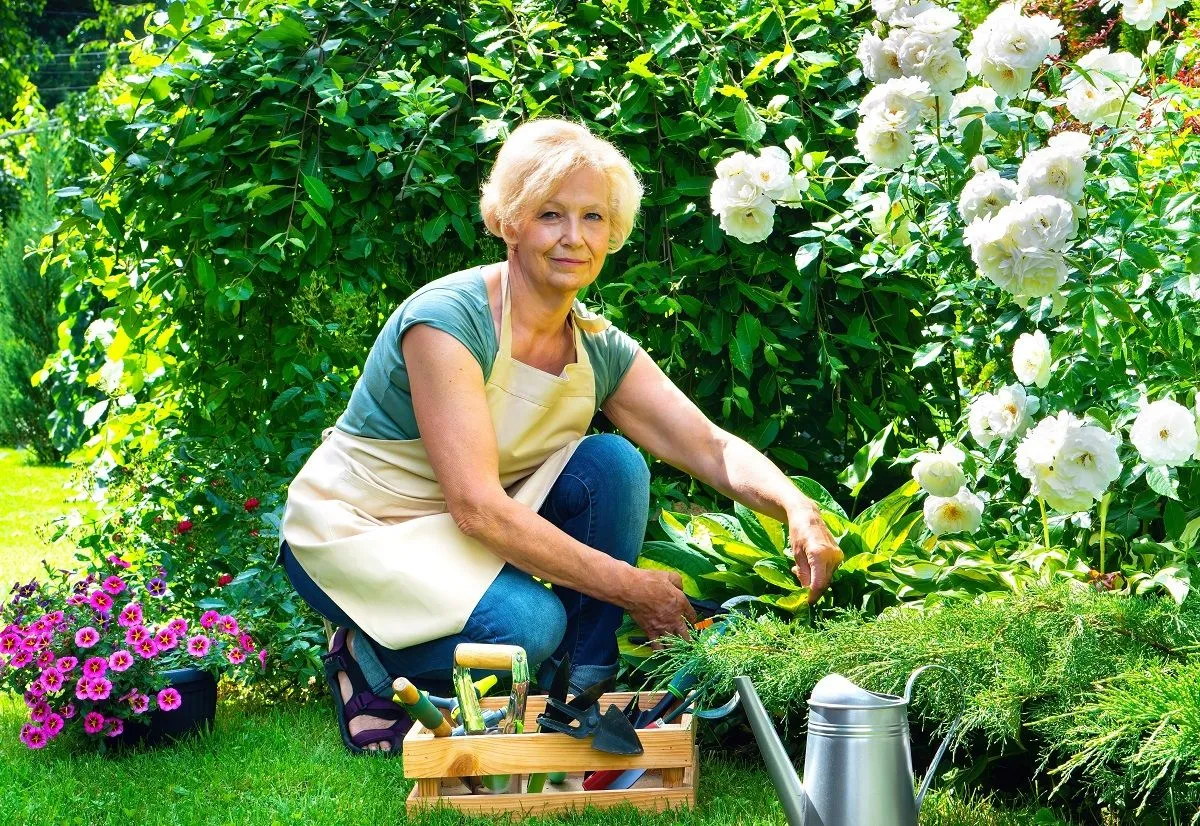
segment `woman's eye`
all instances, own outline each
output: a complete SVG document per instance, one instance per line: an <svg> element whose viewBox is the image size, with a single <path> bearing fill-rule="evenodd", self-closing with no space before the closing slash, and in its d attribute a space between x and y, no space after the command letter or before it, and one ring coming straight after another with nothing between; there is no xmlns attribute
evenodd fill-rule
<svg viewBox="0 0 1200 826"><path fill-rule="evenodd" d="M552 211L547 211L541 214L541 218L548 218L552 219L557 217L559 213Z"/></svg>
<svg viewBox="0 0 1200 826"><path fill-rule="evenodd" d="M592 212L587 214L586 218L587 217L592 220L603 220L603 216L600 213Z"/></svg>

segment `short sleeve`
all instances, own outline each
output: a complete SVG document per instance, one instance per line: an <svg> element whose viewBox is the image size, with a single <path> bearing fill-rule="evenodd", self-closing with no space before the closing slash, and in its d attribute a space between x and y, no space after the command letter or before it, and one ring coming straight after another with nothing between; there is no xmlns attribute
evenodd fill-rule
<svg viewBox="0 0 1200 826"><path fill-rule="evenodd" d="M595 375L597 409L603 406L609 398L617 389L633 363L641 347L634 339L615 326L610 324L602 330L592 333L586 333L583 338Z"/></svg>
<svg viewBox="0 0 1200 826"><path fill-rule="evenodd" d="M396 347L402 351L401 345L404 334L414 325L425 324L449 334L462 343L471 353L479 363L485 379L489 376L493 360L495 345L490 313L485 306L482 313L476 298L460 290L447 287L432 287L416 293L406 302L399 315L394 333Z"/></svg>

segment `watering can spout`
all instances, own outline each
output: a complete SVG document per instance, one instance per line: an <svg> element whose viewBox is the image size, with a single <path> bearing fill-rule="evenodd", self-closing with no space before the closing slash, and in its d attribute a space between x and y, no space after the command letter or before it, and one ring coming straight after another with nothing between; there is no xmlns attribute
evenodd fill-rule
<svg viewBox="0 0 1200 826"><path fill-rule="evenodd" d="M790 826L803 826L805 817L805 792L804 787L749 677L740 676L733 679L754 735L767 767L769 775L779 797Z"/></svg>

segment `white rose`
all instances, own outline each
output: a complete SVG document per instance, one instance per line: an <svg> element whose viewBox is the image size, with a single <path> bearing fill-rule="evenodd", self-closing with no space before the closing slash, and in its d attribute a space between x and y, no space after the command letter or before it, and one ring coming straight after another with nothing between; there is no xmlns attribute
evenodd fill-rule
<svg viewBox="0 0 1200 826"><path fill-rule="evenodd" d="M989 169L987 171L974 175L963 188L958 203L959 214L968 225L978 218L990 218L1017 198L1017 189L1016 184L1001 177L997 171Z"/></svg>
<svg viewBox="0 0 1200 826"><path fill-rule="evenodd" d="M790 156L780 147L765 147L759 156L750 162L748 174L762 192L773 199L781 197L791 187Z"/></svg>
<svg viewBox="0 0 1200 826"><path fill-rule="evenodd" d="M977 119L982 121L982 140L986 141L996 135L995 131L984 121L984 115L988 112L997 111L996 101L997 93L991 87L984 85L977 85L957 93L954 97L950 107L948 116L958 132L962 134L969 123ZM983 108L985 112L969 115L959 115L966 108Z"/></svg>
<svg viewBox="0 0 1200 826"><path fill-rule="evenodd" d="M989 59L983 61L979 76L1000 95L1007 98L1014 98L1019 96L1029 89L1032 82L1034 70L1014 68Z"/></svg>
<svg viewBox="0 0 1200 826"><path fill-rule="evenodd" d="M1037 195L1021 202L1011 211L1010 232L1017 244L1023 249L1038 249L1062 252L1077 233L1078 223L1071 205L1062 199L1051 195Z"/></svg>
<svg viewBox="0 0 1200 826"><path fill-rule="evenodd" d="M1118 120L1135 117L1148 102L1144 96L1129 94L1141 73L1141 61L1127 52L1110 53L1108 48L1098 48L1078 60L1078 65L1087 75L1087 79L1079 72L1073 72L1062 82L1066 93L1068 110L1078 119L1087 124L1117 126Z"/></svg>
<svg viewBox="0 0 1200 826"><path fill-rule="evenodd" d="M871 0L872 8L879 20L884 23L888 23L897 6L898 0Z"/></svg>
<svg viewBox="0 0 1200 826"><path fill-rule="evenodd" d="M1056 511L1073 512L1089 507L1092 501L1101 498L1108 486L1120 476L1121 463L1116 452L1121 439L1064 411L1056 417L1043 419L1017 447L1015 461L1018 472L1031 481L1031 489L1035 496L1042 496Z"/></svg>
<svg viewBox="0 0 1200 826"><path fill-rule="evenodd" d="M1081 201L1085 181L1086 167L1083 155L1063 150L1064 144L1050 145L1032 152L1023 160L1018 170L1017 178L1020 198L1024 199L1039 195L1051 195L1065 200L1074 205Z"/></svg>
<svg viewBox="0 0 1200 826"><path fill-rule="evenodd" d="M966 64L959 49L951 45L942 45L927 53L919 75L927 81L935 93L949 93L959 88L966 82L967 76ZM952 104L941 106L941 111L944 116Z"/></svg>
<svg viewBox="0 0 1200 826"><path fill-rule="evenodd" d="M747 174L754 159L752 155L740 151L721 160L716 167L716 173L719 178L732 178Z"/></svg>
<svg viewBox="0 0 1200 826"><path fill-rule="evenodd" d="M1005 15L1005 25L999 25L992 31L986 46L989 59L1001 65L1020 70L1035 70L1052 54L1057 54L1059 50L1057 35L1062 34L1062 27L1055 22L1045 23L1050 19L1040 15L1027 17L1014 13Z"/></svg>
<svg viewBox="0 0 1200 826"><path fill-rule="evenodd" d="M918 16L936 7L932 0L898 0L888 21L892 26L905 27L911 26Z"/></svg>
<svg viewBox="0 0 1200 826"><path fill-rule="evenodd" d="M1130 430L1130 440L1146 463L1156 466L1178 466L1190 460L1196 452L1200 439L1194 414L1181 404L1169 399L1162 399L1146 406L1138 415Z"/></svg>
<svg viewBox="0 0 1200 826"><path fill-rule="evenodd" d="M126 393L117 398L118 407L123 409L128 408L136 404L136 398L131 394Z"/></svg>
<svg viewBox="0 0 1200 826"><path fill-rule="evenodd" d="M868 32L860 42L857 53L857 57L863 68L864 75L873 82L880 83L902 75L894 46L890 48L885 41L874 34Z"/></svg>
<svg viewBox="0 0 1200 826"><path fill-rule="evenodd" d="M934 496L947 497L954 496L967 480L962 467L965 457L964 452L952 444L945 444L940 452L926 452L918 455L912 470L913 477L926 491Z"/></svg>
<svg viewBox="0 0 1200 826"><path fill-rule="evenodd" d="M101 390L110 395L116 394L120 388L123 374L124 365L122 359L110 360L106 359L105 364L100 368L98 383Z"/></svg>
<svg viewBox="0 0 1200 826"><path fill-rule="evenodd" d="M856 144L859 152L865 160L883 168L899 168L912 156L913 142L908 128L901 124L889 123L878 117L868 117L859 124L856 134Z"/></svg>
<svg viewBox="0 0 1200 826"><path fill-rule="evenodd" d="M108 318L98 318L87 327L84 334L85 342L90 343L98 339L106 349L114 340L117 324L114 320Z"/></svg>
<svg viewBox="0 0 1200 826"><path fill-rule="evenodd" d="M1149 30L1166 16L1168 5L1162 0L1122 0L1122 15L1127 24L1143 31Z"/></svg>
<svg viewBox="0 0 1200 826"><path fill-rule="evenodd" d="M1017 250L1015 243L1007 232L1007 225L1001 218L1004 212L1003 208L994 218L977 218L964 229L964 242L970 247L972 259L979 269L980 273L1001 287L1013 291L1008 287L1012 279L1013 257Z"/></svg>
<svg viewBox="0 0 1200 826"><path fill-rule="evenodd" d="M918 125L923 114L930 104L932 97L932 91L927 82L919 78L911 77L900 77L891 79L875 87L863 98L858 107L858 113L862 119L876 118L906 129L912 129Z"/></svg>
<svg viewBox="0 0 1200 826"><path fill-rule="evenodd" d="M871 208L868 214L868 223L877 237L881 240L899 247L907 244L910 240L909 221L899 203L893 204L885 191L874 196L871 200Z"/></svg>
<svg viewBox="0 0 1200 826"><path fill-rule="evenodd" d="M1040 298L1052 295L1068 280L1068 270L1066 262L1062 254L1055 251L1035 249L1019 249L1013 257L1012 272L1012 286L1005 288L1018 297L1027 297Z"/></svg>
<svg viewBox="0 0 1200 826"><path fill-rule="evenodd" d="M927 528L935 535L963 532L972 533L980 527L984 506L980 498L964 487L951 497L928 496L924 505L924 517Z"/></svg>
<svg viewBox="0 0 1200 826"><path fill-rule="evenodd" d="M1028 428L1040 403L1036 397L1028 396L1021 384L1003 386L996 394L984 393L974 399L968 413L968 425L973 437L985 449L997 438L1007 440L1018 436Z"/></svg>
<svg viewBox="0 0 1200 826"><path fill-rule="evenodd" d="M775 211L775 203L764 194L752 203L738 203L727 206L720 214L720 225L722 230L728 234L747 244L760 242L770 236L773 229L773 218Z"/></svg>
<svg viewBox="0 0 1200 826"><path fill-rule="evenodd" d="M1049 341L1044 333L1039 330L1031 334L1022 334L1014 344L1012 359L1013 367L1019 381L1025 385L1035 385L1040 388L1046 388L1051 374L1051 353Z"/></svg>
<svg viewBox="0 0 1200 826"><path fill-rule="evenodd" d="M920 13L913 17L910 26L911 31L933 35L947 42L951 43L959 37L960 33L957 29L960 23L959 15L943 7L937 6Z"/></svg>
<svg viewBox="0 0 1200 826"><path fill-rule="evenodd" d="M721 214L731 207L738 206L744 206L756 203L763 195L762 191L748 174L740 174L730 177L718 177L713 183L710 190L710 207L713 214Z"/></svg>

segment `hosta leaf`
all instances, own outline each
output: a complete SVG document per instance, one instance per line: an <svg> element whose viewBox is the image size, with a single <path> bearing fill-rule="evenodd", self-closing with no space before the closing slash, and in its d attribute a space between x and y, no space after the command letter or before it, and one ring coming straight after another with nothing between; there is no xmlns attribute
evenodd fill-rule
<svg viewBox="0 0 1200 826"><path fill-rule="evenodd" d="M848 520L847 514L830 493L819 483L812 479L802 476L793 476L792 481L798 489L817 504L844 520Z"/></svg>
<svg viewBox="0 0 1200 826"><path fill-rule="evenodd" d="M747 538L761 550L772 553L780 553L783 547L782 534L782 527L775 521L777 530L773 537L767 526L760 520L769 518L758 515L753 510L735 502L735 514Z"/></svg>
<svg viewBox="0 0 1200 826"><path fill-rule="evenodd" d="M777 559L766 559L755 563L753 570L761 578L773 585L789 592L800 591L802 586L797 582L794 574L784 563Z"/></svg>
<svg viewBox="0 0 1200 826"><path fill-rule="evenodd" d="M771 552L761 549L753 545L735 540L722 538L713 538L714 548L727 557L748 566L752 566L759 561L774 557Z"/></svg>
<svg viewBox="0 0 1200 826"><path fill-rule="evenodd" d="M864 544L870 549L876 550L910 508L920 489L919 484L914 480L909 480L899 489L873 505L857 517L855 522L859 527Z"/></svg>

